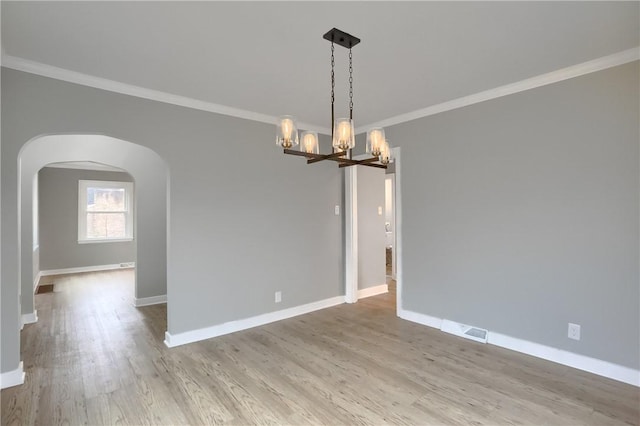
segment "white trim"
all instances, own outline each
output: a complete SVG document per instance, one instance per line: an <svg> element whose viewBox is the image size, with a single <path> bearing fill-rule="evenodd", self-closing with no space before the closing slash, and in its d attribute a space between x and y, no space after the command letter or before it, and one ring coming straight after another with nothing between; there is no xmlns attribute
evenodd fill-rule
<svg viewBox="0 0 640 426"><path fill-rule="evenodd" d="M270 124L276 124L277 117L191 98L102 78L45 64L10 55L3 51L0 60L3 67L99 89L169 104ZM523 80L420 109L356 128L356 134L365 133L369 128L390 126L482 102L517 93L635 61L640 59L640 45L626 50ZM331 135L331 129L309 123L299 122L297 127L307 130L313 130L325 135Z"/></svg>
<svg viewBox="0 0 640 426"><path fill-rule="evenodd" d="M38 321L37 310L33 310L35 311L32 313L25 314L21 314L21 317L22 325L30 324L35 323Z"/></svg>
<svg viewBox="0 0 640 426"><path fill-rule="evenodd" d="M640 59L640 45L630 49L547 73L523 80L445 102L420 109L356 128L356 134L365 133L369 128L391 126L463 107L529 90L580 76L636 61Z"/></svg>
<svg viewBox="0 0 640 426"><path fill-rule="evenodd" d="M67 268L51 270L40 271L41 276L61 275L68 274L80 273L89 272L94 272L119 269L128 269L136 267L134 262L128 262L126 263L118 264L100 265L81 267ZM132 264L132 266L121 266L125 264Z"/></svg>
<svg viewBox="0 0 640 426"><path fill-rule="evenodd" d="M203 340L244 330L278 321L345 303L344 295L318 301L307 304L243 319L228 322L204 328L173 334L166 332L164 344L168 347L174 347Z"/></svg>
<svg viewBox="0 0 640 426"><path fill-rule="evenodd" d="M532 342L493 332L488 332L488 343L508 349L523 353L571 367L606 377L629 384L640 387L640 370L636 370L606 361Z"/></svg>
<svg viewBox="0 0 640 426"><path fill-rule="evenodd" d="M382 284L376 286L370 287L363 289L358 290L358 299L360 299L378 295L388 293L388 284Z"/></svg>
<svg viewBox="0 0 640 426"><path fill-rule="evenodd" d="M395 266L396 294L396 309L398 316L403 308L402 300L403 292L403 276L402 272L403 268L402 255L402 207L401 172L401 147L396 147L391 149L395 160L394 201L395 210L394 217L395 245L393 249L394 256L393 261Z"/></svg>
<svg viewBox="0 0 640 426"><path fill-rule="evenodd" d="M164 295L154 296L142 298L134 298L134 307L139 307L167 303L167 296L166 294Z"/></svg>
<svg viewBox="0 0 640 426"><path fill-rule="evenodd" d="M358 223L357 218L358 214L357 203L357 167L350 167L345 170L345 206L344 210L345 230L345 299L346 303L355 303L358 299Z"/></svg>
<svg viewBox="0 0 640 426"><path fill-rule="evenodd" d="M99 89L169 104L270 124L276 124L277 117L191 98L102 78L45 64L10 55L3 51L0 60L3 67ZM390 126L493 99L517 93L635 61L640 59L640 45L633 48L530 78L420 109L356 128L356 134L365 133L369 128ZM325 135L331 135L331 129L309 123L299 122L297 127L307 130L313 130Z"/></svg>
<svg viewBox="0 0 640 426"><path fill-rule="evenodd" d="M131 96L208 112L276 125L277 117L187 97L115 81L57 67L9 55L3 52L1 57L3 67L86 86ZM298 122L298 129L312 130L325 135L331 135L331 129L314 125L310 123Z"/></svg>
<svg viewBox="0 0 640 426"><path fill-rule="evenodd" d="M51 168L74 169L87 170L104 171L108 171L122 173L122 172L127 173L127 171L123 169L116 167L107 165L92 161L71 161L67 162L49 163L44 167Z"/></svg>
<svg viewBox="0 0 640 426"><path fill-rule="evenodd" d="M440 330L442 323L442 319L419 313L407 310L398 309L398 316L403 319Z"/></svg>
<svg viewBox="0 0 640 426"><path fill-rule="evenodd" d="M489 331L487 343L567 366L640 387L640 371L606 361L574 353L564 350ZM403 319L438 329L442 328L443 319L411 311L404 310L398 312L398 316Z"/></svg>
<svg viewBox="0 0 640 426"><path fill-rule="evenodd" d="M34 293L34 295L37 291L37 290L39 283L40 280L43 275L42 271L39 271L34 279L33 287Z"/></svg>
<svg viewBox="0 0 640 426"><path fill-rule="evenodd" d="M111 243L126 242L130 242L134 241L134 237L128 237L130 238L110 239L94 239L80 240L80 239L76 242L79 244L85 244L106 243Z"/></svg>
<svg viewBox="0 0 640 426"><path fill-rule="evenodd" d="M4 373L0 373L0 389L3 389L23 384L25 379L25 373L23 367L23 363L24 362L20 361L18 368L14 370Z"/></svg>

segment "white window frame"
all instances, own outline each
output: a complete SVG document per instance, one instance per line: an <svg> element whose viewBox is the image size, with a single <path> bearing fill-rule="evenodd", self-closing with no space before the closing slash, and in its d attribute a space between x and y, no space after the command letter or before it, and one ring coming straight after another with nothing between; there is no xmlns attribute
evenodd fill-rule
<svg viewBox="0 0 640 426"><path fill-rule="evenodd" d="M132 241L134 238L133 231L134 227L133 196L133 182L109 181L83 180L79 180L78 187L78 244L95 243L121 242ZM125 231L126 237L122 238L87 238L87 189L90 187L107 188L125 188ZM110 213L108 211L99 213Z"/></svg>

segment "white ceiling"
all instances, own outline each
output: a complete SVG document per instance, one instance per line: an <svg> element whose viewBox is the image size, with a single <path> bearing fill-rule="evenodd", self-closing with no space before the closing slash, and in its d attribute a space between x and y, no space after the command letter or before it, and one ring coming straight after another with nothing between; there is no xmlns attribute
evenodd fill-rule
<svg viewBox="0 0 640 426"><path fill-rule="evenodd" d="M302 121L326 128L330 119L329 92L329 44L321 36L334 26L363 39L354 49L354 114L357 127L636 47L640 44L639 2L148 2L2 2L2 46L4 54L112 80L272 116L292 113ZM347 109L347 50L336 46L337 116L345 116Z"/></svg>

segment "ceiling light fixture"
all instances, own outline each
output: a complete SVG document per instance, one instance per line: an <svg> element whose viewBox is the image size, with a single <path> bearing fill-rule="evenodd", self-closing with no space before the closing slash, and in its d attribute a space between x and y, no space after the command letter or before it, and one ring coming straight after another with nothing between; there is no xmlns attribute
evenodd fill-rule
<svg viewBox="0 0 640 426"><path fill-rule="evenodd" d="M331 42L331 121L333 154L319 154L318 132L308 131L302 132L301 138L299 138L296 120L293 116L286 115L278 118L276 144L284 149L285 154L307 157L307 163L310 164L325 160L337 161L340 167L359 165L386 169L388 164L392 161L392 152L384 132L384 128L374 128L367 132L366 150L373 157L361 160L352 160L352 150L355 145L355 130L353 120L353 81L352 48L359 43L360 39L335 28L324 34L323 38ZM335 70L334 48L335 44L349 49L349 118L343 118L335 119L334 105L335 95ZM291 149L300 144L299 150Z"/></svg>

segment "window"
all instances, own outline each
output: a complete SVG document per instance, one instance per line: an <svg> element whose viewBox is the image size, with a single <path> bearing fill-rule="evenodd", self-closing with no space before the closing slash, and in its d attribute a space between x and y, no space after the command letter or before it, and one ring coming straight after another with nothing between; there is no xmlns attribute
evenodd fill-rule
<svg viewBox="0 0 640 426"><path fill-rule="evenodd" d="M133 184L129 182L79 180L78 241L82 243L118 241L129 241L133 239Z"/></svg>

